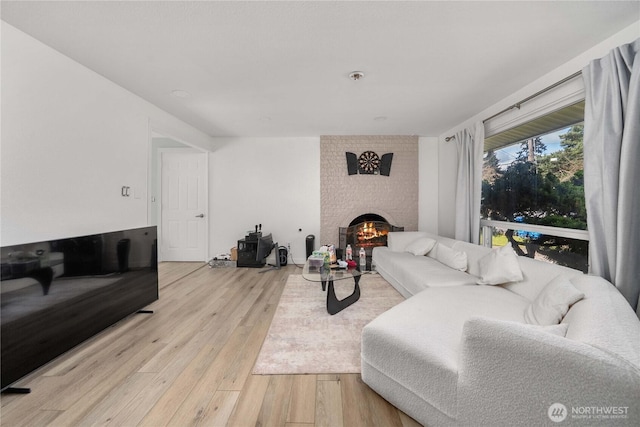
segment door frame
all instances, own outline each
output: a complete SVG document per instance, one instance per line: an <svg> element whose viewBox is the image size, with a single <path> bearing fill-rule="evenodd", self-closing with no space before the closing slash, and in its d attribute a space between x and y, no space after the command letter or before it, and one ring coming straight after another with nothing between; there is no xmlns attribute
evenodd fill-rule
<svg viewBox="0 0 640 427"><path fill-rule="evenodd" d="M163 237L162 222L162 159L164 153L192 153L204 156L205 174L204 208L205 222L204 227L205 231L204 242L204 257L203 262L208 262L209 258L209 247L210 239L209 232L210 228L209 213L209 182L210 176L208 152L204 150L194 147L179 139L160 131L154 129L150 132L149 153L149 164L148 207L148 223L157 226L159 243L158 244L158 262L163 261L160 242ZM153 142L154 137L171 139L185 146L178 148L158 148L154 147ZM157 152L155 167L156 172L154 177L152 164L154 151ZM152 187L152 181L156 186L156 194L153 194ZM152 218L153 213L155 213L155 222Z"/></svg>

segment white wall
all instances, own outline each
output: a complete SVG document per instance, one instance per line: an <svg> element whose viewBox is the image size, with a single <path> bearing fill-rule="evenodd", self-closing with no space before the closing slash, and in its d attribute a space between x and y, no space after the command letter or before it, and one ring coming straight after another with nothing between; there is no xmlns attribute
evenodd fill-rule
<svg viewBox="0 0 640 427"><path fill-rule="evenodd" d="M181 139L206 149L213 149L213 143L209 137L83 66L2 21L1 54L2 58L1 200L1 245L8 245L143 226L147 225L147 187L150 126L154 123L182 135ZM130 186L132 197L121 197L121 186Z"/></svg>
<svg viewBox="0 0 640 427"><path fill-rule="evenodd" d="M439 175L438 152L438 137L421 137L418 142L419 154L419 198L418 207L419 211L418 228L421 231L425 231L436 234L438 233L438 218L439 214L438 209L438 189Z"/></svg>
<svg viewBox="0 0 640 427"><path fill-rule="evenodd" d="M459 130L472 125L479 120L483 120L535 93L583 69L590 61L604 56L612 49L621 45L631 42L640 37L640 21L637 22L574 58L499 102L480 112L459 125L440 135L438 155L439 163L439 186L438 201L439 205L438 226L439 234L446 236L453 237L454 233L455 189L457 155L454 142L445 142L445 137L452 135ZM528 110L536 108L535 101L530 101L535 105L527 105ZM519 114L517 110L510 112L511 115ZM510 119L501 116L500 120L506 121Z"/></svg>
<svg viewBox="0 0 640 427"><path fill-rule="evenodd" d="M315 235L317 245L320 228L320 142L318 137L304 138L215 138L215 144L221 148L210 154L210 256L226 253L257 224L262 224L263 233L272 233L275 241L284 246L289 242L296 263L303 263L306 257L305 239L308 234Z"/></svg>

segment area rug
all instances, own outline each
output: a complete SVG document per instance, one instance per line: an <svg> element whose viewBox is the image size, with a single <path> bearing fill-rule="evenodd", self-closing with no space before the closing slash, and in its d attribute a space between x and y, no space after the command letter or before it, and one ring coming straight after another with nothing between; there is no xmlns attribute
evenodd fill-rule
<svg viewBox="0 0 640 427"><path fill-rule="evenodd" d="M290 275L284 289L273 319L253 370L253 374L309 374L360 373L361 332L364 326L380 314L404 300L404 299L391 285L378 275L365 274L360 278L361 298L354 304L332 316L326 312L326 292L322 291L320 283L306 281L299 275ZM338 299L342 299L353 292L354 282L350 279L335 281L335 288Z"/></svg>

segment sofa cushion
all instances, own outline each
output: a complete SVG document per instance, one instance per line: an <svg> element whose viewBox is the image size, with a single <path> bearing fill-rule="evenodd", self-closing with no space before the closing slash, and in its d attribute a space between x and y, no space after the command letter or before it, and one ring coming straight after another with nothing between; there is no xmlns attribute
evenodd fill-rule
<svg viewBox="0 0 640 427"><path fill-rule="evenodd" d="M405 252L408 245L413 242L417 239L423 237L428 237L432 238L432 236L425 232L409 231L404 232L391 232L387 234L387 246L391 251L396 252Z"/></svg>
<svg viewBox="0 0 640 427"><path fill-rule="evenodd" d="M512 282L500 286L525 297L531 301L535 300L538 295L551 280L560 275L564 275L570 278L583 275L580 271L566 267L521 256L518 259L523 275L523 280L519 282Z"/></svg>
<svg viewBox="0 0 640 427"><path fill-rule="evenodd" d="M433 259L437 259L438 247L441 246L445 246L449 248L454 248L460 241L445 237L441 236L430 236L437 240L438 244L434 246L434 248L426 255ZM458 250L465 251L462 249L456 249Z"/></svg>
<svg viewBox="0 0 640 427"><path fill-rule="evenodd" d="M438 248L436 250L436 260L450 268L461 271L466 271L467 267L467 257L466 253L462 251L458 251L447 246L438 244Z"/></svg>
<svg viewBox="0 0 640 427"><path fill-rule="evenodd" d="M458 241L451 247L454 249L460 251L464 251L467 255L467 272L472 275L478 277L480 276L479 260L491 252L492 248L485 247L480 245L462 241Z"/></svg>
<svg viewBox="0 0 640 427"><path fill-rule="evenodd" d="M424 256L436 245L437 241L433 239L429 238L425 236L426 237L420 237L410 243L406 246L405 251L417 256Z"/></svg>
<svg viewBox="0 0 640 427"><path fill-rule="evenodd" d="M442 288L429 288L387 311L364 327L362 335L362 358L366 363L412 392L436 408L449 416L455 417L457 412L458 353L464 324L469 316L490 316L497 319L523 322L523 313L528 303L525 298L498 287L481 287L473 285Z"/></svg>
<svg viewBox="0 0 640 427"><path fill-rule="evenodd" d="M519 263L518 257L510 244L493 250L488 254L479 260L480 278L477 283L483 285L494 285L520 281L524 278Z"/></svg>
<svg viewBox="0 0 640 427"><path fill-rule="evenodd" d="M529 324L546 325L550 325L559 324L569 309L569 307L584 297L584 294L577 290L565 276L562 275L557 277L550 282L527 308L525 312L525 319Z"/></svg>
<svg viewBox="0 0 640 427"><path fill-rule="evenodd" d="M445 287L475 284L475 277L460 271L454 270L435 260L425 256L416 256L407 252L393 252L389 247L375 247L372 254L372 258L378 272L389 282L406 298L416 294L429 287Z"/></svg>

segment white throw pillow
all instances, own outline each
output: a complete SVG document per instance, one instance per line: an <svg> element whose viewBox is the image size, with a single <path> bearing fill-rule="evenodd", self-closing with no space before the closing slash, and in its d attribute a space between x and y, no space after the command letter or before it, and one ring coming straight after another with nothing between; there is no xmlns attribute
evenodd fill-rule
<svg viewBox="0 0 640 427"><path fill-rule="evenodd" d="M523 276L517 256L510 243L509 244L494 250L493 250L478 261L480 272L480 278L476 283L482 285L497 285L512 282L523 281Z"/></svg>
<svg viewBox="0 0 640 427"><path fill-rule="evenodd" d="M438 243L436 243L432 249L426 254L426 256L433 259L437 259L437 251L439 246L442 246Z"/></svg>
<svg viewBox="0 0 640 427"><path fill-rule="evenodd" d="M425 237L421 237L413 241L405 247L405 251L413 254L417 256L424 256L434 247L437 242L433 239Z"/></svg>
<svg viewBox="0 0 640 427"><path fill-rule="evenodd" d="M547 284L547 285L536 298L527 308L524 315L525 319L529 324L546 325L552 325L560 323L571 305L584 298L584 294L575 288L567 277L560 275Z"/></svg>
<svg viewBox="0 0 640 427"><path fill-rule="evenodd" d="M442 244L437 244L436 260L444 264L451 268L461 271L467 271L467 254L461 251L457 251Z"/></svg>

